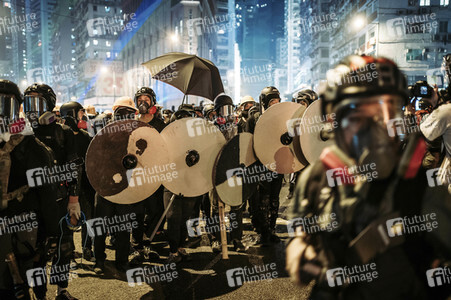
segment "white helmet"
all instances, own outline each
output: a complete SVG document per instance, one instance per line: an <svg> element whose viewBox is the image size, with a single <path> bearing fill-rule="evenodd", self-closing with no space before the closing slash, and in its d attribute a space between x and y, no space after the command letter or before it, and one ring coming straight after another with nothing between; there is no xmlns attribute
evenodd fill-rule
<svg viewBox="0 0 451 300"><path fill-rule="evenodd" d="M255 101L253 97L249 95L247 95L241 98L239 106L241 106L249 102L254 102L255 104Z"/></svg>
<svg viewBox="0 0 451 300"><path fill-rule="evenodd" d="M128 107L138 111L132 98L125 96L123 97L121 97L115 101L112 108L114 112L118 107L122 106L123 107Z"/></svg>

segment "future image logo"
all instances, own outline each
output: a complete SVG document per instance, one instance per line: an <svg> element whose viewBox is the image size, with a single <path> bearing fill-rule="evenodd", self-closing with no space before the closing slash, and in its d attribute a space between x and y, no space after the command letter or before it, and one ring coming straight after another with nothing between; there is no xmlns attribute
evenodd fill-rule
<svg viewBox="0 0 451 300"><path fill-rule="evenodd" d="M278 177L278 173L269 170L272 169L276 169L275 164L276 163L272 163L268 166L259 164L253 165L246 167L241 167L230 169L226 171L227 182L230 187L234 187L241 186L244 184L251 184L265 181L270 182Z"/></svg>
<svg viewBox="0 0 451 300"><path fill-rule="evenodd" d="M386 29L387 35L393 38L397 38L413 34L430 33L437 28L438 24L436 18L437 18L435 12L430 14L420 15L407 16L390 19L386 21Z"/></svg>
<svg viewBox="0 0 451 300"><path fill-rule="evenodd" d="M427 214L408 216L390 219L386 221L387 232L389 237L393 237L400 236L406 234L411 234L425 231L430 232L433 230L438 228L438 224L437 217L435 213L431 213Z"/></svg>
<svg viewBox="0 0 451 300"><path fill-rule="evenodd" d="M193 137L200 136L206 134L211 134L219 131L219 129L215 126L209 123L205 120L200 118L192 118L194 119L187 120L186 124L189 137Z"/></svg>
<svg viewBox="0 0 451 300"><path fill-rule="evenodd" d="M327 270L326 275L327 281L329 286L332 287L347 285L355 283L360 283L367 282L369 283L378 278L378 273L376 270L376 263L368 263L370 264L359 265L355 265L350 267L346 266Z"/></svg>
<svg viewBox="0 0 451 300"><path fill-rule="evenodd" d="M451 171L450 169L440 168L435 168L426 171L426 175L429 187L434 187L449 184L451 184Z"/></svg>
<svg viewBox="0 0 451 300"><path fill-rule="evenodd" d="M429 287L436 287L441 286L445 284L451 284L451 270L449 267L445 266L446 267L442 267L426 270L426 275Z"/></svg>
<svg viewBox="0 0 451 300"><path fill-rule="evenodd" d="M226 271L227 282L230 287L235 287L242 286L246 282L253 282L265 280L271 280L278 277L278 273L276 270L276 263L272 263L270 264L260 265L256 265L251 267L237 268L231 269Z"/></svg>
<svg viewBox="0 0 451 300"><path fill-rule="evenodd" d="M178 278L178 272L176 269L176 263L169 263L171 264L159 265L155 265L136 268L127 270L126 275L129 287L141 286L143 283L150 284L160 282L167 282L169 283Z"/></svg>

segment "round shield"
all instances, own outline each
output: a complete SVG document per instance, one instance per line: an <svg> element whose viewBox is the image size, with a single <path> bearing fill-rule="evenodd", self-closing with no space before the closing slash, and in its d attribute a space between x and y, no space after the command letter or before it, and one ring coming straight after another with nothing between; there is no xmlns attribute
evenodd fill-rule
<svg viewBox="0 0 451 300"><path fill-rule="evenodd" d="M321 100L317 100L307 107L303 115L301 123L299 125L298 129L302 151L305 157L309 163L312 163L318 159L324 148L333 145L333 140L330 134L332 128L331 123L327 123L327 117L321 113Z"/></svg>
<svg viewBox="0 0 451 300"><path fill-rule="evenodd" d="M254 133L254 149L257 156L261 163L266 166L269 170L274 171L280 174L287 174L296 172L304 168L306 164L301 161L302 153L298 143L294 144L294 140L297 134L297 126L301 121L301 117L305 110L304 106L300 104L292 102L283 102L273 106L263 113L257 122Z"/></svg>
<svg viewBox="0 0 451 300"><path fill-rule="evenodd" d="M168 125L160 134L168 146L170 161L175 164L176 176L170 181L165 181L163 184L168 190L175 194L181 194L187 197L193 197L202 195L210 191L213 187L212 173L215 160L218 154L226 141L222 133L218 130L216 126L203 119L190 117L178 120Z"/></svg>
<svg viewBox="0 0 451 300"><path fill-rule="evenodd" d="M222 149L217 158L213 173L213 177L215 188L220 199L225 203L231 206L236 206L240 205L250 197L256 189L258 181L254 181L246 180L245 174L245 170L255 163L257 160L254 153L253 146L253 135L249 133L240 133L239 135L233 137Z"/></svg>
<svg viewBox="0 0 451 300"><path fill-rule="evenodd" d="M156 129L145 123L135 120L122 120L111 123L99 131L90 143L86 156L86 171L88 179L95 190L106 199L112 202L120 204L132 204L146 199L156 191L166 178L167 174L171 172L169 162L168 149L163 139Z"/></svg>

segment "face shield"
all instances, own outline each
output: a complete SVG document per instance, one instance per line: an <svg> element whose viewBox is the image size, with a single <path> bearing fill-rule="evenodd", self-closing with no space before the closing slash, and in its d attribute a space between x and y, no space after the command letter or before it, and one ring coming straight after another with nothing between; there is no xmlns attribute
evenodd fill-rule
<svg viewBox="0 0 451 300"><path fill-rule="evenodd" d="M355 159L358 165L374 164L377 170L379 178L385 178L389 176L397 163L400 142L408 130L402 116L402 109L403 100L401 97L392 95L381 95L362 99L352 99L344 100L335 110L338 126L335 131L335 139L338 146L351 157Z"/></svg>
<svg viewBox="0 0 451 300"><path fill-rule="evenodd" d="M0 133L9 132L8 126L19 119L20 106L18 102L13 95L0 95Z"/></svg>
<svg viewBox="0 0 451 300"><path fill-rule="evenodd" d="M38 117L42 115L44 112L48 111L48 107L45 98L44 98L40 96L33 96L29 95L24 97L23 107L25 113L36 113Z"/></svg>
<svg viewBox="0 0 451 300"><path fill-rule="evenodd" d="M218 109L219 115L219 116L226 117L233 116L234 114L233 106L231 105L224 105Z"/></svg>

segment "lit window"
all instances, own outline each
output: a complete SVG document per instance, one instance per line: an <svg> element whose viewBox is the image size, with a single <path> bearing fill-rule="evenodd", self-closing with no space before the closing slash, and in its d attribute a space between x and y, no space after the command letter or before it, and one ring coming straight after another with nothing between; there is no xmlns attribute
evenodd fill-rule
<svg viewBox="0 0 451 300"><path fill-rule="evenodd" d="M93 41L93 45L98 45L98 40L94 39Z"/></svg>
<svg viewBox="0 0 451 300"><path fill-rule="evenodd" d="M111 58L111 52L107 51L109 52L106 52L106 54L107 58Z"/></svg>
<svg viewBox="0 0 451 300"><path fill-rule="evenodd" d="M448 6L449 4L449 0L440 0L440 5L443 6Z"/></svg>
<svg viewBox="0 0 451 300"><path fill-rule="evenodd" d="M430 6L430 0L420 0L420 6Z"/></svg>
<svg viewBox="0 0 451 300"><path fill-rule="evenodd" d="M111 46L111 42L110 41L106 41L106 46L109 47Z"/></svg>
<svg viewBox="0 0 451 300"><path fill-rule="evenodd" d="M87 41L85 45L85 49L86 48L90 46L90 41Z"/></svg>

